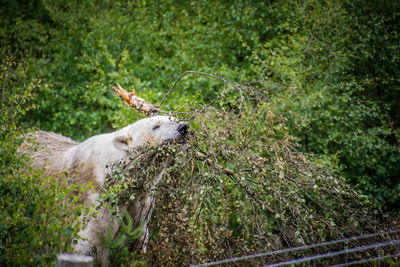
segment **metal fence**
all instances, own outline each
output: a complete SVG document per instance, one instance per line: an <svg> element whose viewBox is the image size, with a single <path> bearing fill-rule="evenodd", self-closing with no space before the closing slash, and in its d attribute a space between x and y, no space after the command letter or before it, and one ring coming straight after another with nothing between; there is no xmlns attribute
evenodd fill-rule
<svg viewBox="0 0 400 267"><path fill-rule="evenodd" d="M289 265L320 266L341 266L364 265L368 263L375 263L378 267L382 263L392 263L396 266L400 261L400 229L364 235L332 241L314 244L267 252L222 260L196 265L192 265L193 267L222 265L227 266L235 265L240 266L245 265L252 266L256 264L262 266L285 266Z"/></svg>

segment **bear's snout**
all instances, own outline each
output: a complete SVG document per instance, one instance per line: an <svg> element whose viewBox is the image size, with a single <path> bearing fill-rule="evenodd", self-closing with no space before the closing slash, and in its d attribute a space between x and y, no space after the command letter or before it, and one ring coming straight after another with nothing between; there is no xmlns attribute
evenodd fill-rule
<svg viewBox="0 0 400 267"><path fill-rule="evenodd" d="M188 132L188 128L189 128L187 124L185 123L180 123L177 130L178 130L179 133L183 136L185 136Z"/></svg>

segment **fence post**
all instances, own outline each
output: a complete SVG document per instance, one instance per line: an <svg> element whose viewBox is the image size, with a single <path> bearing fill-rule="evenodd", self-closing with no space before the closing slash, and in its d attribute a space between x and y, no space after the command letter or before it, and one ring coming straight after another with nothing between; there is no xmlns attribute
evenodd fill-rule
<svg viewBox="0 0 400 267"><path fill-rule="evenodd" d="M56 267L93 267L93 258L94 257L75 254L58 254L57 256Z"/></svg>

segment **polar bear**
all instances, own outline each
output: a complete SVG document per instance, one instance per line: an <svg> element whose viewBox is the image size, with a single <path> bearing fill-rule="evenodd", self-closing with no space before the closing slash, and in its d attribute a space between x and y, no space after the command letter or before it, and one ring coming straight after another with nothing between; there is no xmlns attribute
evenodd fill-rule
<svg viewBox="0 0 400 267"><path fill-rule="evenodd" d="M73 182L81 184L91 182L94 186L94 191L88 193L85 200L89 203L96 204L101 188L104 184L107 175L112 171L107 167L121 160L127 159L132 151L140 146L148 144L156 145L166 141L184 137L188 132L188 124L177 122L174 118L166 116L155 116L138 121L113 133L101 134L90 138L81 143L76 142L69 138L55 133L40 131L29 134L20 150L21 153L27 153L31 159L30 163L32 167L44 169L47 175L56 175L63 172L71 173ZM116 221L112 222L109 212L103 209L97 217L90 220L86 228L80 231L80 236L84 238L74 245L75 252L88 255L95 246L100 254L99 256L103 262L107 261L107 256L101 248L99 233L105 234L107 227L111 226L112 232L117 233L119 225ZM133 203L138 207L124 207L134 213L139 207L147 209L150 215L152 210L151 203L153 199L145 194L139 202ZM141 214L133 215L134 219L139 220L144 219ZM148 236L148 230L142 238L145 243ZM153 180L155 185L160 178L159 176L157 181ZM147 230L147 225L143 227Z"/></svg>

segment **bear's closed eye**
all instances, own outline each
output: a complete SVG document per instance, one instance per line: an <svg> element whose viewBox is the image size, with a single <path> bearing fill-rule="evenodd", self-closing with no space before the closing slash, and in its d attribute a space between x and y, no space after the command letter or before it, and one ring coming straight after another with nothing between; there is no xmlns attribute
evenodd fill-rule
<svg viewBox="0 0 400 267"><path fill-rule="evenodd" d="M160 126L161 125L156 125L158 126L153 127L153 131L158 129Z"/></svg>

